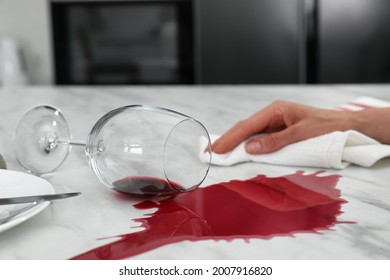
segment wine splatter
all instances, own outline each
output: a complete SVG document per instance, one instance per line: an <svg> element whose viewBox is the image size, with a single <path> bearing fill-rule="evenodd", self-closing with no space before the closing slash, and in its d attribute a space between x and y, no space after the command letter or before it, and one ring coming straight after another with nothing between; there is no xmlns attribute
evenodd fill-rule
<svg viewBox="0 0 390 280"><path fill-rule="evenodd" d="M158 200L147 200L135 205L136 209L158 209L154 213L134 220L141 223L142 231L120 235L118 240L79 255L72 259L123 259L155 249L165 245L185 241L214 240L225 240L244 239L248 241L252 238L268 239L277 236L292 235L301 232L310 232L315 233L319 230L326 230L338 223L337 216L341 214L341 205L346 201L340 198L340 192L336 187L341 176L335 175L321 175L319 171L306 176L301 170L293 174L272 178L260 175L245 181L234 180L197 189L191 192L184 193Z"/></svg>

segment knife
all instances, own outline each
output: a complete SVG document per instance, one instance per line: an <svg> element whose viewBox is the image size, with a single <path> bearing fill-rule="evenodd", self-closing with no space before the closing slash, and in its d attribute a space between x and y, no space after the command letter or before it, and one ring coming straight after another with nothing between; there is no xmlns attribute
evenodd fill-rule
<svg viewBox="0 0 390 280"><path fill-rule="evenodd" d="M26 196L16 197L0 198L0 205L17 204L24 203L28 203L40 201L50 201L54 200L63 199L80 195L82 193L78 192L71 192L73 193L68 193L52 194L42 195Z"/></svg>

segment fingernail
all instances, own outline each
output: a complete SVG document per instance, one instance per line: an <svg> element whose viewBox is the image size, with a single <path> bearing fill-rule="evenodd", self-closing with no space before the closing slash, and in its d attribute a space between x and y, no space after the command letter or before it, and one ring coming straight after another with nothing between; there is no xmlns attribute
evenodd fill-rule
<svg viewBox="0 0 390 280"><path fill-rule="evenodd" d="M256 141L251 141L253 142L248 142L246 145L246 151L249 153L256 153L261 151L261 145L260 143Z"/></svg>

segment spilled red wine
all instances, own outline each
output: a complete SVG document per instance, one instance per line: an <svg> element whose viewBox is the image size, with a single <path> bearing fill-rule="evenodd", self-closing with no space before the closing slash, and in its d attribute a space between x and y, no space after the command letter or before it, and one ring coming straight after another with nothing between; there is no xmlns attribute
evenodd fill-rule
<svg viewBox="0 0 390 280"><path fill-rule="evenodd" d="M185 241L212 240L225 240L244 239L249 242L251 238L269 239L275 236L290 236L299 232L312 233L328 229L338 223L337 216L341 214L341 205L346 202L340 198L340 191L335 187L341 176L335 175L322 175L320 171L306 176L302 171L297 173L274 178L269 178L262 174L245 181L235 180L217 184L158 200L146 200L133 206L138 209L158 209L154 213L134 220L141 223L142 231L120 235L118 240L79 255L72 259L123 259L155 249L165 245Z"/></svg>
<svg viewBox="0 0 390 280"><path fill-rule="evenodd" d="M169 194L173 194L179 192L186 191L183 187L178 184L174 182L169 182L166 180L152 177L140 176L129 176L124 178L113 183L114 190L121 193L140 195L153 196L163 196Z"/></svg>

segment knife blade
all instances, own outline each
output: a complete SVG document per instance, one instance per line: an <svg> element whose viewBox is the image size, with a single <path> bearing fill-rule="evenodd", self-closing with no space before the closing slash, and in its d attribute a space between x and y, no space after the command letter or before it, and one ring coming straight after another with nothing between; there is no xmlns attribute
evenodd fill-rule
<svg viewBox="0 0 390 280"><path fill-rule="evenodd" d="M71 192L73 193L68 193L52 194L42 195L26 196L14 197L0 198L0 205L18 204L23 203L27 203L39 201L49 201L68 198L77 196L81 194L80 192Z"/></svg>

